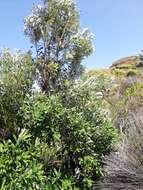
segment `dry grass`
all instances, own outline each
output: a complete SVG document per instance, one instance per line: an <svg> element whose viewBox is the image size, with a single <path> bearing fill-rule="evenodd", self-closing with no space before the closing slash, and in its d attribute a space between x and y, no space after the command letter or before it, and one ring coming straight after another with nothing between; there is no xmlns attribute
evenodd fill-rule
<svg viewBox="0 0 143 190"><path fill-rule="evenodd" d="M123 139L121 143L118 146L118 151L105 158L105 176L99 183L99 189L104 190L135 190L143 190L143 109L139 109L141 110L135 111L136 112L130 114L128 118L125 134L123 135Z"/></svg>

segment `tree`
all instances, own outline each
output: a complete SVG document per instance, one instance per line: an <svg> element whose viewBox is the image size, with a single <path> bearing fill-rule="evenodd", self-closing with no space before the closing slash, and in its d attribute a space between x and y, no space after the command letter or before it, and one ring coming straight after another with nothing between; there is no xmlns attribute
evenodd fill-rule
<svg viewBox="0 0 143 190"><path fill-rule="evenodd" d="M79 13L76 4L74 0L45 0L42 5L34 6L32 10L32 14L25 18L25 34L30 38L36 49L38 66L38 81L42 90L46 92L58 90L62 88L68 81L73 81L80 74L83 69L81 65L82 60L87 56L91 54L93 50L91 43L92 36L88 29L80 30Z"/></svg>

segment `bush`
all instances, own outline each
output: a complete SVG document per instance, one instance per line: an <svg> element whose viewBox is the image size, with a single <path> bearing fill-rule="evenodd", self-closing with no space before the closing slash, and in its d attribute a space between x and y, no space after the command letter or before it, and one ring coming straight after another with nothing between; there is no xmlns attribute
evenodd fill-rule
<svg viewBox="0 0 143 190"><path fill-rule="evenodd" d="M19 109L23 103L23 101L27 93L31 94L31 91L33 83L35 68L33 65L33 62L30 54L28 53L23 54L19 52L17 52L12 55L8 49L4 49L1 54L0 57L0 124L1 128L0 132L2 133L0 137L0 139L2 138L6 139L13 134L15 130L16 132L18 129L16 114L17 114Z"/></svg>
<svg viewBox="0 0 143 190"><path fill-rule="evenodd" d="M21 189L25 190L29 190L33 189L38 190L42 190L46 189L45 182L46 182L46 178L44 175L43 168L42 164L39 163L37 158L37 154L34 146L31 146L30 141L29 143L30 137L27 132L22 132L19 136L17 140L15 137L15 143L13 143L9 140L10 141L5 141L2 143L0 143L0 189L5 190L21 190Z"/></svg>
<svg viewBox="0 0 143 190"><path fill-rule="evenodd" d="M81 189L90 189L94 182L102 175L102 157L107 154L109 154L113 147L113 143L117 136L116 130L112 125L110 120L108 119L108 115L105 111L100 104L100 101L96 100L88 94L88 90L82 90L75 88L68 91L63 96L59 95L53 95L49 97L43 94L34 95L27 98L24 103L19 114L19 122L22 122L22 126L29 130L32 135L33 143L39 138L41 143L46 143L47 147L42 150L40 154L45 166L45 171L49 179L53 176L54 171L59 172L61 177L60 180L66 178L74 179L74 184L78 184Z"/></svg>

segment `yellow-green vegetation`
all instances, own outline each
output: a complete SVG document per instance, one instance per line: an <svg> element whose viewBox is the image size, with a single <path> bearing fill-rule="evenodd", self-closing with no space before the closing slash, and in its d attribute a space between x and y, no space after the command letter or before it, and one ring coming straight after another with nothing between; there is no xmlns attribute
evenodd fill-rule
<svg viewBox="0 0 143 190"><path fill-rule="evenodd" d="M93 77L91 76L95 77L93 76L97 77L101 77L104 76L102 77L107 76L105 77L111 76L111 70L109 69L97 69L99 70L93 69L95 70L88 70L86 74L87 74L88 77Z"/></svg>
<svg viewBox="0 0 143 190"><path fill-rule="evenodd" d="M138 76L143 77L143 68L140 67L139 64L140 61L139 56L130 56L132 57L127 57L119 60L112 64L112 66L110 68L106 69L93 70L89 70L87 73L88 76L95 76L97 77L102 76L111 77L111 76L120 78L128 76Z"/></svg>

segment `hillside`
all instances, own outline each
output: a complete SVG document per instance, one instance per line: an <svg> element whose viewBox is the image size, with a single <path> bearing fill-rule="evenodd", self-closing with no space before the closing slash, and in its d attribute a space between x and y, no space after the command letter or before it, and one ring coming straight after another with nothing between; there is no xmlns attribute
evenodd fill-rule
<svg viewBox="0 0 143 190"><path fill-rule="evenodd" d="M131 75L135 76L135 75L139 76L143 76L143 66L141 61L140 56L128 56L130 57L125 57L116 61L107 69L102 69L98 70L94 69L95 70L89 70L88 73L89 76L102 76L100 75L109 76L122 77L129 76L133 76Z"/></svg>
<svg viewBox="0 0 143 190"><path fill-rule="evenodd" d="M131 56L129 57L125 57L118 60L113 63L110 68L113 69L113 68L120 69L125 69L134 68L139 64L140 60L139 56Z"/></svg>

